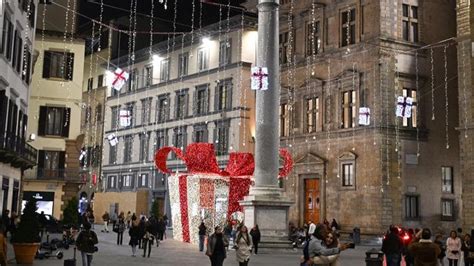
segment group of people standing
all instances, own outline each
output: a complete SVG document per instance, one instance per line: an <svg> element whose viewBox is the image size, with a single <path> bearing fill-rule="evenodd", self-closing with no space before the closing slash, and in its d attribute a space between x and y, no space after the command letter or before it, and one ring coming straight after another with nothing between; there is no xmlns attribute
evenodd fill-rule
<svg viewBox="0 0 474 266"><path fill-rule="evenodd" d="M207 246L206 255L209 256L211 262L211 266L222 266L224 261L227 256L227 251L229 247L230 241L233 241L233 249L235 249L236 255L236 259L240 266L247 266L250 260L250 257L253 250L257 255L258 251L258 244L260 241L261 235L257 224L249 232L247 227L241 223L237 228L237 231L234 238L224 234L222 226L216 226L214 229L214 233L208 237L208 230L203 220L199 227L199 251L204 251L204 244L207 237L207 239Z"/></svg>
<svg viewBox="0 0 474 266"><path fill-rule="evenodd" d="M464 266L474 266L474 241L471 240L471 236L474 232L472 229L471 234L466 234L462 236L457 235L462 233L461 229L451 231L449 236L445 241L440 233L435 236L433 242L431 230L427 228L413 230L409 230L405 233L402 229L395 226L391 226L388 233L384 238L382 248L386 258L387 266L400 266L403 255L407 266L420 265L439 265L444 266L446 257L449 266L462 266L460 261L464 260ZM403 236L400 235L403 231Z"/></svg>

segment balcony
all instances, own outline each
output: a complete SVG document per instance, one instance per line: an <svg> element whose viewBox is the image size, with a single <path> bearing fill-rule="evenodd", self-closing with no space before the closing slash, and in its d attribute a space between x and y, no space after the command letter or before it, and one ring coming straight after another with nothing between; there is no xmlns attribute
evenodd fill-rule
<svg viewBox="0 0 474 266"><path fill-rule="evenodd" d="M9 132L6 132L6 135L0 134L0 162L10 164L14 167L24 170L31 168L35 166L37 161L37 150L27 143L26 144L25 140L18 136L16 136Z"/></svg>
<svg viewBox="0 0 474 266"><path fill-rule="evenodd" d="M44 180L57 180L71 182L81 182L80 174L79 173L79 169L56 169L42 168L38 168L34 171L27 177L31 179Z"/></svg>

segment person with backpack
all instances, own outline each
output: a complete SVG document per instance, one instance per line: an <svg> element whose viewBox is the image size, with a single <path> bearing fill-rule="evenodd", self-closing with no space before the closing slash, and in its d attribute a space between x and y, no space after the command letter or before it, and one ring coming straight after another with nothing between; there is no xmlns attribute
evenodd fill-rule
<svg viewBox="0 0 474 266"><path fill-rule="evenodd" d="M119 220L114 226L113 231L117 233L117 245L122 245L123 243L123 235L126 226L123 218L119 218Z"/></svg>
<svg viewBox="0 0 474 266"><path fill-rule="evenodd" d="M79 251L81 251L82 259L82 265L85 266L90 266L93 258L93 254L98 251L97 247L94 245L98 244L98 240L97 236L95 232L91 230L91 224L89 223L85 223L84 226L84 230L80 232L77 238L76 242L76 246Z"/></svg>

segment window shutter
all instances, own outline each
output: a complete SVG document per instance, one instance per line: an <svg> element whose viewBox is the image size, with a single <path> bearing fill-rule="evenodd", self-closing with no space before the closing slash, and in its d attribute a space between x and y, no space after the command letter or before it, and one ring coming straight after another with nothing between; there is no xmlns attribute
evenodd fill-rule
<svg viewBox="0 0 474 266"><path fill-rule="evenodd" d="M58 169L65 169L65 153L66 152L62 151L60 153L59 151L59 156Z"/></svg>
<svg viewBox="0 0 474 266"><path fill-rule="evenodd" d="M71 109L69 108L64 108L63 111L63 120L62 120L64 124L63 125L62 136L67 138L68 136L69 138L69 129L71 121L70 119L70 115Z"/></svg>
<svg viewBox="0 0 474 266"><path fill-rule="evenodd" d="M8 97L6 96L6 92L7 91L3 90L1 91L0 92L0 127L2 130L0 133L0 138L3 137L4 131L5 131L7 114L8 106ZM1 146L1 142L0 144Z"/></svg>
<svg viewBox="0 0 474 266"><path fill-rule="evenodd" d="M193 108L192 112L194 116L197 115L198 107L197 109L198 105L198 90L195 90L193 93L193 103L192 110Z"/></svg>
<svg viewBox="0 0 474 266"><path fill-rule="evenodd" d="M208 131L207 126L203 132L203 142L208 142L209 141L208 138Z"/></svg>
<svg viewBox="0 0 474 266"><path fill-rule="evenodd" d="M233 86L231 82L229 82L226 84L227 96L227 100L226 98L227 104L227 108L228 110L232 109L232 94Z"/></svg>
<svg viewBox="0 0 474 266"><path fill-rule="evenodd" d="M71 80L72 82L73 78L74 60L74 53L67 53L67 70L65 79L67 80Z"/></svg>
<svg viewBox="0 0 474 266"><path fill-rule="evenodd" d="M38 174L37 172L38 177L43 177L44 175L44 169L45 151L43 150L39 150L38 153Z"/></svg>
<svg viewBox="0 0 474 266"><path fill-rule="evenodd" d="M38 135L40 136L44 136L46 132L45 128L47 120L47 107L45 106L40 106L40 112L38 124Z"/></svg>
<svg viewBox="0 0 474 266"><path fill-rule="evenodd" d="M48 78L50 77L50 73L51 57L51 52L46 51L44 52L43 69L43 78Z"/></svg>

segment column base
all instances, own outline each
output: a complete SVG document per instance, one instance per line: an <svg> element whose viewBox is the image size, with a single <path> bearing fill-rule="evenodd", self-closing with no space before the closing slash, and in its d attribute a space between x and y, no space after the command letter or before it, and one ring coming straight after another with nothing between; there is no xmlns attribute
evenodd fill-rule
<svg viewBox="0 0 474 266"><path fill-rule="evenodd" d="M282 190L276 187L260 187L256 188L252 188L249 196L246 196L239 204L244 208L245 222L249 229L258 224L262 237L261 248L291 248L291 244L288 238L289 230L288 222L289 223L288 211L293 202L285 197L281 196Z"/></svg>

